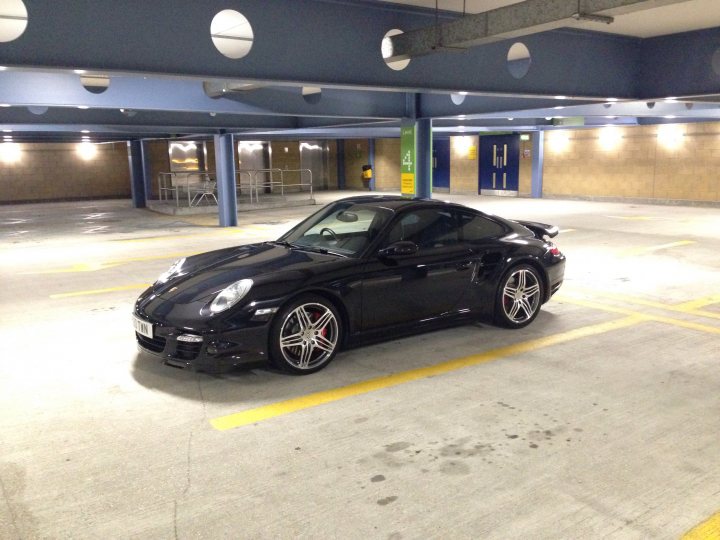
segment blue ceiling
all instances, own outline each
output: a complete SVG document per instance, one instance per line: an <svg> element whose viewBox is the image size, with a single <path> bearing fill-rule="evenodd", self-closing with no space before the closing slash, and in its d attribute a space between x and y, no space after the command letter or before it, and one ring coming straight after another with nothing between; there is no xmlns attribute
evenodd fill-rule
<svg viewBox="0 0 720 540"><path fill-rule="evenodd" d="M441 52L412 59L407 68L397 72L386 65L379 50L384 34L391 29L411 30L436 24L435 11L360 0L133 0L79 0L59 3L46 0L26 0L28 26L19 38L0 45L0 126L17 140L76 140L84 129L98 141L159 137L193 137L231 132L242 138L273 137L364 137L397 136L400 119L410 117L433 118L438 133L459 133L498 129L544 129L559 124L558 117L585 117L585 125L717 120L720 112L716 98L720 91L720 28L646 39L566 29L562 29L519 37L532 54L528 75L517 80L507 69L506 53L515 40L499 41L457 53ZM210 24L216 13L231 8L245 15L253 28L254 40L249 55L234 61L217 52L210 35ZM109 88L100 94L86 90L76 70L109 77ZM303 96L302 87L320 87L320 96ZM437 21L447 21L460 15L441 12Z"/></svg>

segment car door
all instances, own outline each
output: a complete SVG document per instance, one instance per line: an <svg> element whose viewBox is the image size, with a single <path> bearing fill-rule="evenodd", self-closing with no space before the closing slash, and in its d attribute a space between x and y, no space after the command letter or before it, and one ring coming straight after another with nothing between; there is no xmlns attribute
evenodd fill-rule
<svg viewBox="0 0 720 540"><path fill-rule="evenodd" d="M404 212L396 217L384 239L380 244L381 249L400 241L413 242L419 248L415 254L392 257L379 257L377 253L371 254L364 268L362 290L362 330L372 330L399 324L433 318L453 310L471 283L472 275L472 251L460 242L457 218L452 210L444 209L425 208Z"/></svg>

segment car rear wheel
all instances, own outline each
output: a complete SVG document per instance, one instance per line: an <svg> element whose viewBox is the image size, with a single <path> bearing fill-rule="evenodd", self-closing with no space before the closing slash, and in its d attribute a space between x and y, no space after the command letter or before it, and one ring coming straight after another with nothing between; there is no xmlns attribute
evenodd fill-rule
<svg viewBox="0 0 720 540"><path fill-rule="evenodd" d="M530 265L519 265L510 269L501 280L497 295L495 314L495 320L497 324L510 328L521 328L531 323L538 314L542 304L543 292L543 282L537 270Z"/></svg>
<svg viewBox="0 0 720 540"><path fill-rule="evenodd" d="M289 304L278 313L272 329L270 346L273 363L279 368L295 374L307 374L315 372L327 366L334 357L341 343L342 329L341 319L333 305L322 297L311 295L304 295Z"/></svg>

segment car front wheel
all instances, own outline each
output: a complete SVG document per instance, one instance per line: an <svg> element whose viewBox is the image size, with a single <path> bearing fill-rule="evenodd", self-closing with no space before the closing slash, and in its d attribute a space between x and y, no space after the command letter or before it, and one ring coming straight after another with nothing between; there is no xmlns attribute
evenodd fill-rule
<svg viewBox="0 0 720 540"><path fill-rule="evenodd" d="M307 374L315 372L327 366L334 357L341 343L342 325L338 312L330 302L321 297L313 295L304 295L283 308L278 314L272 327L270 348L273 362L278 368L297 374Z"/></svg>
<svg viewBox="0 0 720 540"><path fill-rule="evenodd" d="M521 328L531 323L538 314L542 304L543 292L543 282L537 270L530 265L519 265L510 269L501 280L497 295L495 314L495 320L497 324L510 328Z"/></svg>

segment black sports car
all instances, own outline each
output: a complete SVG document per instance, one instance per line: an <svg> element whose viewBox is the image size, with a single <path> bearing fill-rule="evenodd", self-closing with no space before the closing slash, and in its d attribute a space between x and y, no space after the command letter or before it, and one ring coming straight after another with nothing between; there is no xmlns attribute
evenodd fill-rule
<svg viewBox="0 0 720 540"><path fill-rule="evenodd" d="M559 232L556 227L532 222L511 221L456 204L430 200L370 195L342 199L322 208L275 241L227 248L180 259L137 299L133 316L137 341L142 349L163 357L166 364L209 372L225 371L239 365L269 360L277 367L293 373L310 373L325 367L343 346L416 332L452 322L482 319L511 328L523 328L536 317L541 307L562 284L566 257L548 240Z"/></svg>

